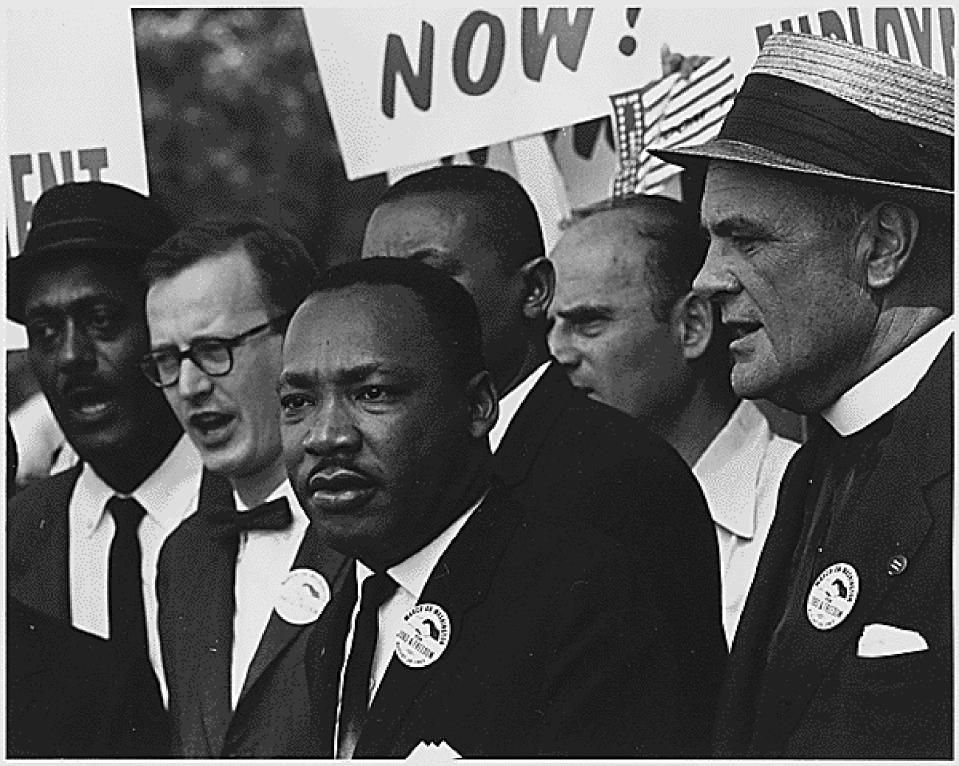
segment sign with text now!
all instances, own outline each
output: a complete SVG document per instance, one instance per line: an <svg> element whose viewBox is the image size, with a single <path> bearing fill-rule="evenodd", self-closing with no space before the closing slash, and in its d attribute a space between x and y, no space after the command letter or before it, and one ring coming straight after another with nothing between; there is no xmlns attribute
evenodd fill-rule
<svg viewBox="0 0 959 766"><path fill-rule="evenodd" d="M304 13L348 177L356 178L586 121L609 113L609 96L641 86L661 77L660 51L663 44L682 54L729 57L737 85L749 69L765 37L781 29L831 35L890 52L952 76L954 65L954 15L951 7L893 7L874 4L838 5L751 8L607 7L446 8L438 6L380 8L305 8Z"/></svg>

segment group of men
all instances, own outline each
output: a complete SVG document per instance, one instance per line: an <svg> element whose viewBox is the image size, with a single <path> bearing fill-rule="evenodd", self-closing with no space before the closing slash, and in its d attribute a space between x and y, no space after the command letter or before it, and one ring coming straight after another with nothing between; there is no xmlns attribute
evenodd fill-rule
<svg viewBox="0 0 959 766"><path fill-rule="evenodd" d="M203 221L176 229L154 202L123 187L94 182L53 187L37 200L23 253L8 263L8 315L27 327L31 368L80 463L16 493L7 514L7 755L26 757L588 757L950 757L952 753L952 81L893 57L825 38L778 33L767 40L716 140L662 155L704 180L701 207L643 195L609 203L573 220L548 258L535 208L519 184L504 173L473 167L440 167L408 176L388 189L368 221L360 259L321 272L296 238L261 220ZM811 436L802 447L775 434L752 399L764 399L809 418Z"/></svg>

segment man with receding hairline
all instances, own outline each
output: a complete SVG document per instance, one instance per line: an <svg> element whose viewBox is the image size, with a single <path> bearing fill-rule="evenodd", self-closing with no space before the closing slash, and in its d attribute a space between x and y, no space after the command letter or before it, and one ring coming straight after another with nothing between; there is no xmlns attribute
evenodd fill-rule
<svg viewBox="0 0 959 766"><path fill-rule="evenodd" d="M706 243L700 232L698 210L666 197L636 196L612 201L578 218L565 232L550 256L557 273L556 297L550 307L550 349L577 388L647 424L681 454L704 489L719 544L724 627L727 643L731 644L775 509L778 487L786 465L798 445L774 434L756 404L738 400L729 383L728 339L709 302L692 291L692 281L705 256Z"/></svg>

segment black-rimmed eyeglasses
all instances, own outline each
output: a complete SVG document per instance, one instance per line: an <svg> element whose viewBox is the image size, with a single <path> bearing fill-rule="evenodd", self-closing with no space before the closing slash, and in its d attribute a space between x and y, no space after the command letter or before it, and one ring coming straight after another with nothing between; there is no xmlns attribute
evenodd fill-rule
<svg viewBox="0 0 959 766"><path fill-rule="evenodd" d="M157 387L170 387L178 382L182 360L188 358L207 375L215 377L227 375L232 369L234 361L233 349L266 330L280 334L285 330L289 317L282 315L230 338L209 337L195 341L184 351L173 346L156 349L144 355L140 361L140 367L148 379Z"/></svg>

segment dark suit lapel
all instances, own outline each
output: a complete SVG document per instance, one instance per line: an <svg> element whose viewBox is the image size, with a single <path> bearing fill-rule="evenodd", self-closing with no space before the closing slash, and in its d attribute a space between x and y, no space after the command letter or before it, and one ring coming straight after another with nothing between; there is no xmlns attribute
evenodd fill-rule
<svg viewBox="0 0 959 766"><path fill-rule="evenodd" d="M8 533L8 586L10 594L27 606L47 616L67 622L71 621L69 574L69 503L82 468L82 464L45 480L39 485L35 503L40 509L40 513L32 514L28 526L15 536Z"/></svg>
<svg viewBox="0 0 959 766"><path fill-rule="evenodd" d="M288 645L304 630L312 624L302 625L294 625L281 618L274 609L271 615L263 636L252 661L246 677L238 706L265 671ZM352 571L347 565L348 559L324 545L314 527L308 526L291 569L311 569L320 573L329 585L331 593L336 591L347 570Z"/></svg>
<svg viewBox="0 0 959 766"><path fill-rule="evenodd" d="M816 444L806 443L793 457L783 477L777 501L777 511L759 562L735 636L725 680L720 695L714 738L717 757L734 757L742 753L748 744L756 711L755 705L761 676L765 666L769 640L780 616L796 542L804 520L806 497L810 487L809 479L815 457Z"/></svg>
<svg viewBox="0 0 959 766"><path fill-rule="evenodd" d="M569 382L561 367L553 361L534 386L515 414L494 456L494 464L497 475L505 486L512 486L522 481L528 473L554 423L561 415L572 398L579 395Z"/></svg>
<svg viewBox="0 0 959 766"><path fill-rule="evenodd" d="M888 560L897 553L912 559L930 529L932 519L921 492L925 483L943 473L944 461L936 457L933 468L916 457L927 453L930 445L943 446L951 440L951 419L939 416L938 435L923 431L916 423L929 421L915 412L937 380L931 380L896 410L894 427L883 453L854 507L854 511L835 521L835 537L811 576L815 577L833 562L853 565L859 577L859 595L850 615L835 628L823 632L811 626L805 610L809 587L797 588L788 607L783 637L764 677L755 730L759 738L754 743L756 753L774 752L793 729L840 652L853 653L864 626L872 622L878 606L899 580L888 572ZM943 425L949 420L949 434ZM930 377L941 374L935 370Z"/></svg>
<svg viewBox="0 0 959 766"><path fill-rule="evenodd" d="M394 654L373 700L368 721L360 737L354 756L358 758L387 757L392 751L393 733L402 721L406 711L423 688L431 679L446 677L455 658L466 613L483 599L504 548L508 542L519 518L519 513L503 504L491 494L465 525L435 567L418 602L438 605L446 611L450 622L450 641L441 657L430 665L417 668L407 667Z"/></svg>
<svg viewBox="0 0 959 766"><path fill-rule="evenodd" d="M177 668L196 675L196 682L189 685L200 694L181 694L181 706L194 705L199 706L211 758L221 753L227 728L232 716L231 687L235 567L238 544L237 537L222 526L209 521L210 516L216 512L234 508L232 492L227 481L204 470L196 515L190 522L194 524L191 549L179 564L196 568L191 576L182 581L189 591L171 594L171 603L176 605L177 614L173 615L172 623L181 635L175 646L176 655L173 661Z"/></svg>
<svg viewBox="0 0 959 766"><path fill-rule="evenodd" d="M318 757L333 758L335 750L334 740L340 675L344 661L345 642L357 596L354 561L350 558L344 566L337 583L334 587L330 605L325 609L309 639L306 651L307 681L318 730L318 741L322 743L324 749L317 753Z"/></svg>

